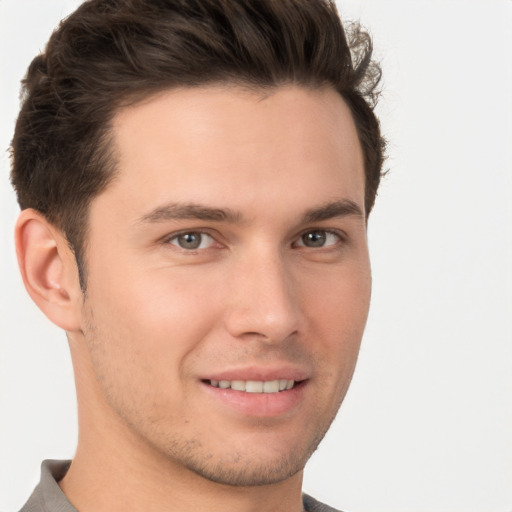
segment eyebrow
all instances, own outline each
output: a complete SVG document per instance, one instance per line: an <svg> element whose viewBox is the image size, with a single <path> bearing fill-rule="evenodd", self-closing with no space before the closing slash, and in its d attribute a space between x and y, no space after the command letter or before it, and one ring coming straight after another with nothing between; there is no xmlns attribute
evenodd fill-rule
<svg viewBox="0 0 512 512"><path fill-rule="evenodd" d="M209 207L193 203L171 203L158 207L141 217L140 222L155 223L171 220L184 220L191 219L222 222L241 223L242 219L241 214L230 209L225 209Z"/></svg>
<svg viewBox="0 0 512 512"><path fill-rule="evenodd" d="M141 217L139 220L144 223L155 223L173 220L199 220L221 222L227 222L237 224L244 223L244 216L239 212L229 209L210 207L194 203L170 203L154 209ZM364 215L362 210L357 203L347 199L343 199L326 203L326 204L307 210L302 217L301 222L305 224L324 221L329 219L353 216L364 219Z"/></svg>
<svg viewBox="0 0 512 512"><path fill-rule="evenodd" d="M364 219L364 215L362 210L358 204L353 201L344 198L343 200L333 201L306 211L302 219L302 223L310 223L319 222L335 218L341 218L349 216L353 216Z"/></svg>

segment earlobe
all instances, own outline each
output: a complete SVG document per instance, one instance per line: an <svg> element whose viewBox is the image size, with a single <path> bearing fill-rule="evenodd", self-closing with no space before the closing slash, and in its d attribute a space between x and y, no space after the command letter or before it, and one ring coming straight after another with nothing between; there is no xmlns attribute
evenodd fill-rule
<svg viewBox="0 0 512 512"><path fill-rule="evenodd" d="M74 255L61 231L51 224L39 213L32 209L26 209L21 212L16 225L15 234L18 262L24 284L30 296L41 310L52 322L69 332L80 330L80 316L82 296L79 283L78 272Z"/></svg>

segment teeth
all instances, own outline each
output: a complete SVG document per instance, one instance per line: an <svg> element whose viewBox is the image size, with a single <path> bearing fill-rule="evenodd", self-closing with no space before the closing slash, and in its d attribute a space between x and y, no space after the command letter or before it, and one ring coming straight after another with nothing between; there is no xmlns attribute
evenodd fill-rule
<svg viewBox="0 0 512 512"><path fill-rule="evenodd" d="M277 380L273 381L268 381L264 382L262 387L264 393L275 393L279 391L279 382L280 381Z"/></svg>
<svg viewBox="0 0 512 512"><path fill-rule="evenodd" d="M242 391L250 393L277 393L277 392L291 389L295 385L295 380L281 379L280 380L266 381L246 381L236 380L232 381L220 380L221 381L214 380L210 380L210 384L214 387L217 387L223 389L228 389L230 388L237 391Z"/></svg>
<svg viewBox="0 0 512 512"><path fill-rule="evenodd" d="M263 391L263 382L261 381L247 381L245 391L251 393L262 393Z"/></svg>
<svg viewBox="0 0 512 512"><path fill-rule="evenodd" d="M245 381L232 381L231 384L231 389L239 391L246 391L246 385Z"/></svg>

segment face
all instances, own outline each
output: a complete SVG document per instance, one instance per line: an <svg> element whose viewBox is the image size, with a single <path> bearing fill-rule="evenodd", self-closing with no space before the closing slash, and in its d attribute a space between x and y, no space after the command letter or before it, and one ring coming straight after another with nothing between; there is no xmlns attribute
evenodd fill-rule
<svg viewBox="0 0 512 512"><path fill-rule="evenodd" d="M88 278L82 329L85 364L81 372L99 387L95 396L81 401L95 401L95 415L110 416L116 424L116 440L124 449L156 454L173 467L219 482L237 485L261 485L285 480L300 471L333 420L351 379L367 315L370 292L370 276L364 214L364 180L362 156L351 114L339 95L330 89L312 90L291 86L256 93L221 86L168 91L120 112L114 120L113 132L119 160L119 176L91 204L87 254Z"/></svg>

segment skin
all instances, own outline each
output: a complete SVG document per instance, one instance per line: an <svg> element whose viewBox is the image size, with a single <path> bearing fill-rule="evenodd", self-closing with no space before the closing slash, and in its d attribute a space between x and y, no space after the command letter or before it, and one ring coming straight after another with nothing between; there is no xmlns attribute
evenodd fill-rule
<svg viewBox="0 0 512 512"><path fill-rule="evenodd" d="M20 263L27 288L49 318L67 330L75 371L79 409L79 444L72 466L60 485L70 500L80 511L163 510L173 503L172 510L245 511L267 510L293 512L301 510L302 468L329 427L349 387L368 311L371 279L366 236L363 159L351 114L340 96L329 88L313 90L292 86L254 92L226 86L208 87L167 91L119 112L114 119L113 132L119 172L115 180L91 203L86 254L87 294L80 294L76 265L60 233L32 211L23 211L17 227ZM215 377L273 380L278 374L302 382L296 389L266 396L215 389L206 381ZM200 241L198 248L179 245Z"/></svg>

